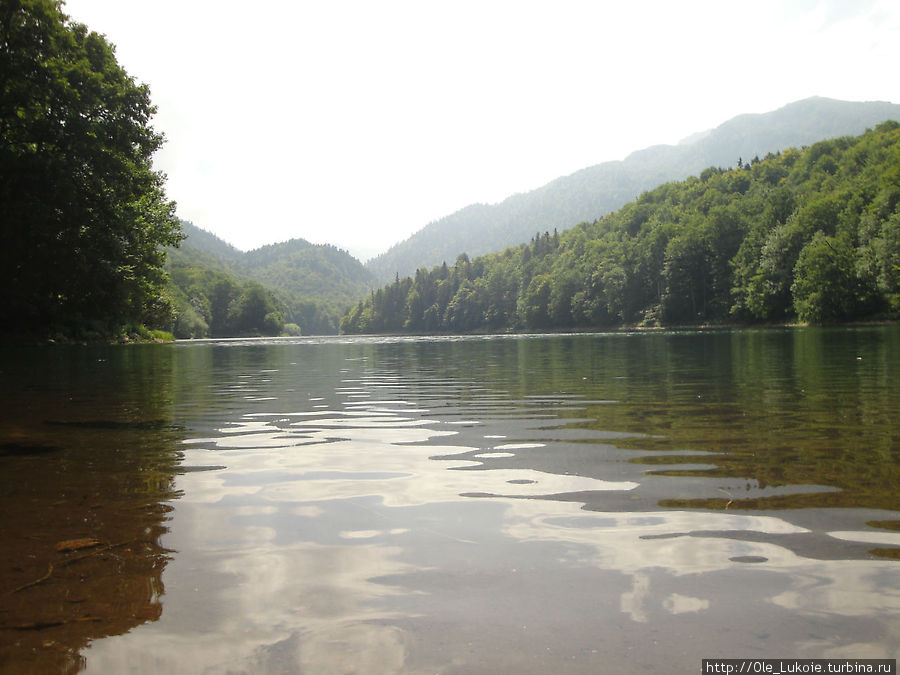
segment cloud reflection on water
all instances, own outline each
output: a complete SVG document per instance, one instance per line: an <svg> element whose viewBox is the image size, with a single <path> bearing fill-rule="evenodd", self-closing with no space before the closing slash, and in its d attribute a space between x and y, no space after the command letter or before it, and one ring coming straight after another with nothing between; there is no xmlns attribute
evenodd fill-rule
<svg viewBox="0 0 900 675"><path fill-rule="evenodd" d="M509 569L508 552L538 551L557 560L557 575L575 571L595 574L618 604L597 605L603 622L620 615L635 625L688 619L744 602L748 617L764 617L782 610L808 615L868 616L874 611L897 615L900 573L892 561L810 560L777 543L780 538L811 534L809 529L772 515L694 511L584 511L582 501L547 498L578 493L629 493L640 485L634 480L608 480L502 464L518 452L546 448L547 442L527 442L535 416L501 416L503 422L439 416L421 404L400 399L356 400L374 395L367 386L345 388L341 395L354 398L344 411L331 404L323 409L245 413L212 433L185 443L185 463L194 466L227 465L223 470L184 474L170 545L180 552L168 568L164 620L118 640L98 643L88 657L91 671L120 673L137 662L137 670L180 672L416 672L423 658L410 662L411 624L435 611L437 598L477 603L475 589L496 555L499 574L539 580L540 570ZM481 560L468 577L421 542L444 554ZM462 582L448 592L433 581L444 574ZM533 611L524 595L511 598L512 611ZM753 594L729 581L749 575L756 583ZM815 655L821 643L794 643L807 655ZM478 434L459 432L461 426L485 426ZM433 671L442 669L439 661L425 662ZM542 580L555 588L564 578ZM722 579L706 586L697 580Z"/></svg>

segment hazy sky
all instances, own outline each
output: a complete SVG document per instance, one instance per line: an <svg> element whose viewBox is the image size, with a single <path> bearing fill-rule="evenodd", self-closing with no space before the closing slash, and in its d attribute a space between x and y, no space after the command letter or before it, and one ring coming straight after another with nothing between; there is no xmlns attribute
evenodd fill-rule
<svg viewBox="0 0 900 675"><path fill-rule="evenodd" d="M496 202L591 165L618 158L655 143L672 143L745 112L765 112L809 96L900 102L900 3L895 0L710 0L526 1L269 0L256 4L226 0L67 0L63 11L115 43L120 64L139 81L148 83L158 111L153 125L169 139L155 162L168 176L168 196L178 202L178 214L244 250L296 237L338 245L364 260L445 215L474 202Z"/></svg>

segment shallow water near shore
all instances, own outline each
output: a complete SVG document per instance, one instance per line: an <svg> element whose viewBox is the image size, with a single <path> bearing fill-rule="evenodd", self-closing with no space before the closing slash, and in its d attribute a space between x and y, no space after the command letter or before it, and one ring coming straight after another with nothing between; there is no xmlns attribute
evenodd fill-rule
<svg viewBox="0 0 900 675"><path fill-rule="evenodd" d="M315 338L11 350L2 360L0 591L0 668L3 672L346 673L476 673L697 672L702 658L898 658L900 629L900 327L878 327L443 338Z"/></svg>

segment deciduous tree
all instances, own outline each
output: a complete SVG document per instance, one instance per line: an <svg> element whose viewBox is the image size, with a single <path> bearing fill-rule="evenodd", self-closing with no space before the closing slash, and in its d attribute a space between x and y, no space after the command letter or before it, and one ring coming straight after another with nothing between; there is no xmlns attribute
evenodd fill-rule
<svg viewBox="0 0 900 675"><path fill-rule="evenodd" d="M151 158L164 139L149 123L155 111L146 85L139 84L117 63L113 46L102 36L69 19L54 0L4 0L0 5L0 221L4 233L0 254L0 324L38 334L91 332L107 334L166 315L158 310L164 304L164 246L178 243L181 229L174 217L174 205L164 195L164 175L152 169Z"/></svg>

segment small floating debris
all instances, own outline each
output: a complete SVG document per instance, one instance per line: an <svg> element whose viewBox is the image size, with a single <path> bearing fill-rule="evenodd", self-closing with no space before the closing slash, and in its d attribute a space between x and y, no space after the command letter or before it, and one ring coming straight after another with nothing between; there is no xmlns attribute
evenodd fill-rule
<svg viewBox="0 0 900 675"><path fill-rule="evenodd" d="M84 616L69 620L46 620L6 626L3 627L10 630L25 631L35 631L62 626L73 623L88 622L101 622L102 618L91 616Z"/></svg>
<svg viewBox="0 0 900 675"><path fill-rule="evenodd" d="M227 468L225 465L197 465L195 466L183 466L178 468L175 472L180 474L187 473L223 470Z"/></svg>
<svg viewBox="0 0 900 675"><path fill-rule="evenodd" d="M733 562L744 563L761 563L768 562L769 559L762 556L747 555L743 556L735 556L728 559Z"/></svg>
<svg viewBox="0 0 900 675"><path fill-rule="evenodd" d="M57 552L68 552L81 550L96 547L101 545L101 542L95 538L90 537L86 538L81 538L65 540L58 542L55 547Z"/></svg>

